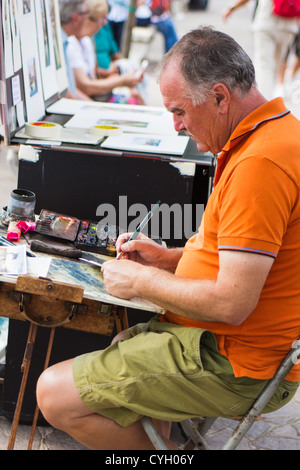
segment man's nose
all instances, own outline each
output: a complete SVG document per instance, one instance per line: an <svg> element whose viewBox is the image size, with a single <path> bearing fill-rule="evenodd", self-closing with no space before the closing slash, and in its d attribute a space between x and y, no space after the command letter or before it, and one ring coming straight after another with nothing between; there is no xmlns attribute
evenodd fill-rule
<svg viewBox="0 0 300 470"><path fill-rule="evenodd" d="M174 128L176 132L179 132L185 129L185 127L182 118L179 116L173 115L173 118Z"/></svg>

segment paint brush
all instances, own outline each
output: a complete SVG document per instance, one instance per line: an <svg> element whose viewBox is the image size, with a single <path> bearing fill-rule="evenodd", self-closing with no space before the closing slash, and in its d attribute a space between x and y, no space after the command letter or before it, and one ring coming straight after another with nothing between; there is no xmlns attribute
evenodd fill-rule
<svg viewBox="0 0 300 470"><path fill-rule="evenodd" d="M160 203L160 199L153 207L152 210L151 210L137 227L135 231L131 236L128 241L129 241L133 240L137 238L139 234L149 221L153 214L156 209ZM125 254L123 253L125 252L121 251L116 258L118 260Z"/></svg>

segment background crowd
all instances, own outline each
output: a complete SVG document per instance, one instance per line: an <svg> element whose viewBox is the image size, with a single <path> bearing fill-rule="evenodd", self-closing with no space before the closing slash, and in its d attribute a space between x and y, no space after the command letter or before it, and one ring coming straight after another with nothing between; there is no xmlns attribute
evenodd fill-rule
<svg viewBox="0 0 300 470"><path fill-rule="evenodd" d="M60 0L63 36L70 80L69 97L135 104L149 104L147 73L139 69L140 64L122 56L122 44L126 22L131 10L130 0ZM250 5L252 18L253 60L255 66L257 83L260 90L267 100L279 95L285 97L288 88L295 77L300 67L300 18L285 18L277 16L273 11L274 0L237 0L229 5L224 3L224 9L219 13L224 23L229 24L237 9L243 10L245 15L249 15L249 5L246 9L246 4ZM135 12L135 25L142 28L154 27L163 37L163 49L160 54L167 52L178 39L179 35L174 19L176 12L174 6L178 2L170 0L138 0ZM207 0L193 0L184 3L189 10L194 10L201 24L201 13L195 11L206 10L209 5Z"/></svg>
<svg viewBox="0 0 300 470"><path fill-rule="evenodd" d="M125 0L121 2L113 0L100 0L78 1L60 0L60 8L62 29L69 80L69 97L134 104L147 104L147 86L144 71L140 69L140 65L124 58L121 52L124 29L130 10L130 0ZM169 0L138 0L135 15L137 26L146 27L153 24L164 37L166 53L178 39L174 24L172 19Z"/></svg>

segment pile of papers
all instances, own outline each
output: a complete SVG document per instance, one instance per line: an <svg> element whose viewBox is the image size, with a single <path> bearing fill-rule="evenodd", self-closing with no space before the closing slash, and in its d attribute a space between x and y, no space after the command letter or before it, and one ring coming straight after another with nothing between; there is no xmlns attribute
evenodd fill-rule
<svg viewBox="0 0 300 470"><path fill-rule="evenodd" d="M64 126L64 132L68 132L68 141L72 141L72 134L74 134L74 144L85 134L85 139L81 142L86 144L87 134L90 129L96 126L109 126L116 127L122 131L121 136L110 136L106 138L101 138L101 148L160 154L183 155L189 140L188 136L179 136L174 128L172 114L162 107L156 107L109 103L95 102L86 102L78 100L69 100L64 98L59 100L47 109L47 113L70 115L70 118ZM90 134L90 144L96 144L92 140L93 136Z"/></svg>
<svg viewBox="0 0 300 470"><path fill-rule="evenodd" d="M45 257L34 257L30 258L26 256L26 245L17 245L13 246L0 246L0 276L16 277L20 274L28 274L32 276L41 276L46 277L51 263L51 258Z"/></svg>
<svg viewBox="0 0 300 470"><path fill-rule="evenodd" d="M18 246L6 246L8 247L0 246L0 275L12 275L25 274L27 273L26 252L25 246Z"/></svg>

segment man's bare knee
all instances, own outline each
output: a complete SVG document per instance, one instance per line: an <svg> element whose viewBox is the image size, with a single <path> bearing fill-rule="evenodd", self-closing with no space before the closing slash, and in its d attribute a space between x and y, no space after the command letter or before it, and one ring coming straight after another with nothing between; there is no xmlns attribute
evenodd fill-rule
<svg viewBox="0 0 300 470"><path fill-rule="evenodd" d="M51 368L44 371L39 378L37 384L36 394L37 398L37 403L41 412L47 421L54 426L58 428L55 417L57 413L59 417L59 412L60 404L59 406L60 398L59 393L57 393L57 385L53 376L52 368Z"/></svg>
<svg viewBox="0 0 300 470"><path fill-rule="evenodd" d="M77 409L81 410L81 407L84 406L81 400L73 379L72 368L73 360L69 360L52 366L44 371L39 378L37 385L37 402L40 409L46 420L52 425L61 429L63 424L76 415Z"/></svg>

